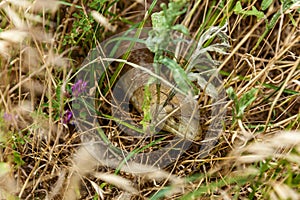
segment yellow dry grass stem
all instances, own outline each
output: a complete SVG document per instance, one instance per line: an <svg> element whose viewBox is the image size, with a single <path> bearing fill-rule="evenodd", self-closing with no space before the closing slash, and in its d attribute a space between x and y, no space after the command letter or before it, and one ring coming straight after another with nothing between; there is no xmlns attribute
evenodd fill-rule
<svg viewBox="0 0 300 200"><path fill-rule="evenodd" d="M282 93L289 81L291 81L291 78L294 74L295 70L299 67L300 63L300 57L299 57L291 69L290 72L286 78L283 84L278 92L278 93L273 102L270 108L270 109L265 125L265 130L266 130L270 121L272 114L274 108L278 100L282 94ZM299 37L294 40L293 44L300 41L300 37ZM289 49L287 46L286 51ZM288 47L291 47L292 43L291 45Z"/></svg>

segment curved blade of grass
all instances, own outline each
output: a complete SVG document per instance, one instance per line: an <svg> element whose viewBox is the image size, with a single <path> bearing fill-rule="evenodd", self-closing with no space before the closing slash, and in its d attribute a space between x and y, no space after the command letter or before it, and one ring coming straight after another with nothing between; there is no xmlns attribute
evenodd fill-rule
<svg viewBox="0 0 300 200"><path fill-rule="evenodd" d="M271 84L266 83L262 83L258 81L256 83L257 85L261 85L265 87L266 88L271 89L275 89L273 90L278 91L281 87L282 86L278 86ZM300 95L300 92L298 92L294 90L289 89L285 89L282 91L286 94L296 95ZM236 79L237 77L240 80L244 81L248 81L251 79L240 75L236 75ZM219 72L221 75L228 76L230 75L230 73L222 70Z"/></svg>
<svg viewBox="0 0 300 200"><path fill-rule="evenodd" d="M200 187L196 190L185 195L180 198L180 200L188 200L197 198L207 194L210 191L215 191L219 188L221 188L227 185L234 184L241 185L241 186L247 183L248 183L252 176L242 176L238 177L229 177L224 179L226 180L220 180L216 182L211 182L208 184L204 185Z"/></svg>
<svg viewBox="0 0 300 200"><path fill-rule="evenodd" d="M135 34L135 39L136 39L140 36L142 29L143 28L147 18L152 12L152 11L157 3L157 0L154 0L151 4L148 10L144 19L139 25L137 30ZM117 78L119 75L125 64L123 62L119 64L115 72L111 78L110 80L110 84L105 88L103 93L105 97L106 96L108 91L110 90L109 86L113 86L117 79ZM135 44L137 42L133 40L132 41L129 46L125 53L122 57L122 59L127 60L129 57L131 50ZM115 48L117 48L116 46Z"/></svg>
<svg viewBox="0 0 300 200"><path fill-rule="evenodd" d="M140 148L135 149L128 154L122 161L117 168L115 172L115 174L118 174L123 166L123 165L135 155L145 150L146 149L151 147L163 140L166 138L161 138L156 140L155 140L150 143L149 144L144 146Z"/></svg>

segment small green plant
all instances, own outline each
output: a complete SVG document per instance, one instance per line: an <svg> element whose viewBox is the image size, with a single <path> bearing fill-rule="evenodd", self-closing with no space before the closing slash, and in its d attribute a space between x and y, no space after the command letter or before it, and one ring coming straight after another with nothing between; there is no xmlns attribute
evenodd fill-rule
<svg viewBox="0 0 300 200"><path fill-rule="evenodd" d="M258 90L254 88L243 94L241 98L239 100L238 98L232 87L231 87L226 90L226 91L230 99L233 100L234 104L234 108L233 112L234 120L237 119L241 120L243 118L245 109L256 99L256 94Z"/></svg>
<svg viewBox="0 0 300 200"><path fill-rule="evenodd" d="M186 74L179 64L175 61L163 55L165 52L172 39L172 31L179 31L185 34L189 34L187 28L182 25L174 25L176 17L186 12L185 6L187 1L183 0L181 1L176 1L168 3L168 7L165 3L161 4L162 11L152 14L152 29L149 33L148 37L145 43L147 47L150 51L154 53L154 61L153 65L155 73L160 74L161 66L160 64L165 64L168 68L172 70L174 78L180 89L183 89L183 91L187 91L188 89L185 82L189 82ZM152 117L150 112L150 108L151 94L148 86L156 80L150 79L148 83L145 87L144 99L143 106L144 117L141 123L143 124L144 130L149 123ZM160 91L160 85L157 85L157 92ZM159 101L160 97L158 92L158 96L157 100Z"/></svg>
<svg viewBox="0 0 300 200"><path fill-rule="evenodd" d="M3 148L11 147L12 149L12 154L8 155L8 156L15 165L16 169L17 168L25 164L19 151L18 151L20 146L24 146L28 141L27 140L27 136L21 136L17 133L13 132L9 130L9 126L14 123L13 121L17 119L17 116L12 116L14 115L7 113L3 113L1 110L0 115L0 149ZM4 163L0 163L0 171L1 169L1 165L4 166L6 165ZM1 175L1 170L0 173Z"/></svg>
<svg viewBox="0 0 300 200"><path fill-rule="evenodd" d="M113 6L117 3L118 0L112 2L107 0L94 0L90 1L88 0L81 2L88 7L84 8L78 5L74 6L78 9L71 15L74 19L71 30L67 32L67 33L63 38L62 44L65 46L66 45L76 46L81 45L85 46L89 49L94 46L94 42L99 40L103 36L104 28L98 24L92 16L90 10L94 10L105 15L115 17L109 10ZM65 5L71 7L72 4L64 1L60 1L60 4Z"/></svg>
<svg viewBox="0 0 300 200"><path fill-rule="evenodd" d="M279 10L274 14L272 16L270 22L266 17L265 22L266 22L266 26L265 30L256 43L256 45L252 48L251 52L252 52L258 48L260 44L271 30L274 28L277 23L277 22L282 14L291 9L298 6L299 7L299 1L297 0L280 0L281 5L281 9ZM251 10L245 10L243 9L240 1L237 2L234 8L234 10L235 14L247 16L253 16L257 17L257 21L265 17L263 10L264 11L265 11L272 5L273 1L271 0L263 0L261 3L261 10L259 10L253 5L251 6ZM295 21L291 15L289 15L290 18L293 24L296 25ZM300 10L298 7L297 12L300 13Z"/></svg>
<svg viewBox="0 0 300 200"><path fill-rule="evenodd" d="M259 20L264 17L264 13L260 11L254 6L250 7L253 9L251 10L243 10L242 6L240 1L238 1L235 6L234 10L235 14L243 15L248 16L256 16L258 20Z"/></svg>
<svg viewBox="0 0 300 200"><path fill-rule="evenodd" d="M167 8L166 4L161 4L161 6L163 10L159 12L155 13L153 13L151 17L152 19L152 26L153 30L149 32L149 36L147 40L146 41L147 48L155 54L154 61L154 63L158 62L164 51L170 43L172 38L171 35L171 31L174 30L181 32L187 35L189 34L189 32L187 28L182 25L174 25L176 18L185 12L186 12L186 9L184 8L186 1L173 1L175 2L170 2Z"/></svg>
<svg viewBox="0 0 300 200"><path fill-rule="evenodd" d="M13 153L13 160L17 168L25 164L25 163L22 158L19 152L15 151Z"/></svg>
<svg viewBox="0 0 300 200"><path fill-rule="evenodd" d="M154 53L154 62L153 66L156 73L160 75L160 67L163 65L167 67L172 73L174 81L183 94L188 94L190 90L196 88L192 81L196 81L199 86L203 89L206 88L207 94L215 98L218 96L216 89L209 81L204 79L201 73L203 70L203 66L209 68L218 65L219 63L210 57L209 52L216 52L224 55L230 46L227 40L229 38L226 34L227 28L227 23L222 27L211 27L200 37L199 41L190 56L190 62L183 66L174 59L174 55L169 55L168 48L169 44L178 45L182 41L177 40L172 37L173 31L177 31L187 36L189 35L188 29L184 26L180 24L174 24L178 16L186 12L186 1L171 1L168 5L164 4L161 5L162 11L151 14L153 30L150 31L146 43L147 48ZM206 43L216 37L220 38L221 43L207 45ZM144 109L144 116L149 116L149 110L147 106L145 106L148 110ZM211 66L205 66L207 63L211 63ZM150 95L145 92L145 97ZM195 93L198 95L200 91L199 90ZM202 56L201 61L198 57ZM148 121L151 118L147 117ZM212 77L214 72L211 73ZM158 86L158 92L159 90L159 84ZM148 97L143 99L149 99ZM145 105L147 105L146 101Z"/></svg>
<svg viewBox="0 0 300 200"><path fill-rule="evenodd" d="M65 105L69 103L70 102L70 98L67 96L72 92L70 92L71 90L69 85L66 85L66 90L65 94L62 94L62 89L63 85L62 81L59 81L56 88L55 93L55 98L52 98L51 101L52 106L53 110L52 115L53 113L53 119L56 121L60 119L62 114L62 110L63 112L64 110ZM49 109L49 102L43 104L43 108L47 109L48 107Z"/></svg>
<svg viewBox="0 0 300 200"><path fill-rule="evenodd" d="M299 6L299 1L297 0L281 0L280 2L282 3L281 8L283 8L279 10L274 14L273 15L270 21L269 22L266 18L266 28L265 30L258 40L255 46L253 47L252 52L256 49L266 36L275 26L277 22L281 15L287 11L287 10L291 9L294 5L298 4ZM262 9L266 10L271 4L269 2L265 4L262 4ZM290 16L290 17L293 23L294 20L293 17ZM300 9L297 9L298 13L300 13Z"/></svg>
<svg viewBox="0 0 300 200"><path fill-rule="evenodd" d="M86 37L90 37L94 34L93 27L95 24L95 22L93 18L91 17L86 17L83 12L78 12L80 13L74 13L73 16L76 19L73 24L72 29L64 38L63 43L63 45L68 45L66 44L74 45L78 45L78 41L79 42Z"/></svg>

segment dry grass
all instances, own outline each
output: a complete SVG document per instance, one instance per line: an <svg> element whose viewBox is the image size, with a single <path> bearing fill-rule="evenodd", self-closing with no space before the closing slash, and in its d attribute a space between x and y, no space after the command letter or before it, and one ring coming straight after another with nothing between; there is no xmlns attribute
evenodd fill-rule
<svg viewBox="0 0 300 200"><path fill-rule="evenodd" d="M299 156L300 148L300 65L299 2L295 1L293 5L284 11L281 1L273 1L270 7L263 12L269 22L276 12L280 13L276 22L257 47L257 42L267 27L265 19L233 13L232 1L219 1L215 2L203 1L189 1L186 13L178 18L176 22L185 25L196 39L210 27L215 26L227 21L231 48L228 55L221 55L215 52L210 53L214 59L221 61L219 68L225 88L232 87L238 99L242 99L245 94L253 88L257 89L252 101L244 110L238 119L235 115L237 101L228 98L226 118L221 136L215 148L204 158L199 156L199 141L195 141L181 159L164 169L130 162L120 167L119 171L94 158L87 150L81 140L82 133L71 122L65 123L67 109L71 109L70 91L73 79L89 49L108 37L114 32L121 32L129 27L128 21L136 22L146 17L150 4L143 1L118 1L113 4L105 3L96 10L91 4L85 7L86 2L92 3L97 1L74 1L72 5L66 1L20 0L2 0L0 6L0 199L209 199L300 199L300 168ZM260 1L251 1L242 4L245 12L251 10L252 6L260 7ZM107 134L111 138L115 133L114 124L104 120ZM125 147L120 138L115 139L116 146ZM203 100L203 104L209 107L209 100ZM154 11L161 9L155 5Z"/></svg>

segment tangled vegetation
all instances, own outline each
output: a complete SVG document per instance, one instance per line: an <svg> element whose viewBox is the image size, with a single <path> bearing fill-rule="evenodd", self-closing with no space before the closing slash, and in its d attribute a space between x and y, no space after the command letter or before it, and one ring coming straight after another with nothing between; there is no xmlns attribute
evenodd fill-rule
<svg viewBox="0 0 300 200"><path fill-rule="evenodd" d="M300 199L300 22L300 0L236 0L203 1L199 0L156 0L152 1L132 0L1 0L0 5L0 199L187 199ZM170 94L177 92L186 97L191 96L199 103L200 122L203 133L214 127L207 124L214 122L213 99L222 94L221 103L217 108L225 115L219 120L217 144L203 157L201 145L206 142L200 137L195 137L191 144L176 161L163 168L129 161L140 152L151 152L161 148L174 136L164 130L156 137L143 138L144 145L135 147L141 141L132 136L123 135L124 129L117 128L117 124L140 133L157 128L149 125L153 119L151 84L158 80L168 85L167 75L172 75L175 88ZM122 119L114 116L111 109L117 106L111 103L114 95L111 91L122 74L122 69L128 66L148 71L134 61L133 43L142 43L152 58L154 78L150 78L143 88L143 103L141 107L130 106L130 114L138 126L132 126ZM78 78L86 65L86 58L93 57L92 50L115 35L136 29L133 36L114 38L115 52L122 48L121 41L130 40L125 52L117 58L103 58L102 62L111 62L106 76L98 76L99 80ZM91 129L98 132L103 141L118 153L129 152L121 163L113 167L112 161L97 159L85 145L90 138L82 136ZM95 94L97 108L95 113L99 127L89 126L88 115L79 109L78 102L83 102L88 94ZM168 51L168 44L180 46L186 42L193 51L184 52L177 47L174 52ZM86 130L79 128L77 118L84 119ZM142 30L150 27L147 36L141 40ZM211 74L218 74L217 78L210 78ZM157 91L164 88L156 84ZM173 38L175 31L180 38ZM160 74L169 69L169 74Z"/></svg>

